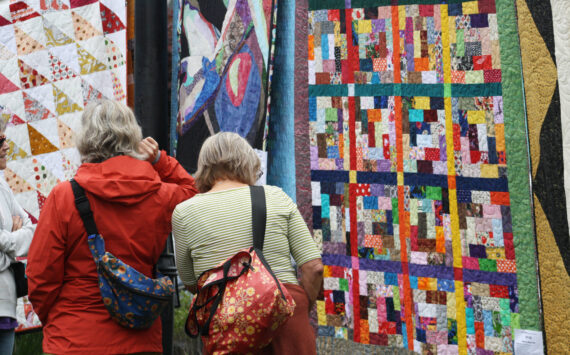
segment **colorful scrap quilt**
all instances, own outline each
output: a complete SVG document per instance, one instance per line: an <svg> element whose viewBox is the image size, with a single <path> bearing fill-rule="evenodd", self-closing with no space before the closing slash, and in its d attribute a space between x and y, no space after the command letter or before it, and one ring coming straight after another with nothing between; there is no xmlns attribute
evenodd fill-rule
<svg viewBox="0 0 570 355"><path fill-rule="evenodd" d="M7 126L5 131L10 145L7 167L4 171L4 177L14 192L17 200L33 219L37 219L47 196L56 184L72 177L80 163L79 156L74 146L73 136L79 127L81 114L86 104L92 100L104 98L126 101L126 6L124 1L106 0L32 0L20 1L12 0L0 2L0 114ZM19 308L21 324L35 323L30 306L24 310Z"/></svg>
<svg viewBox="0 0 570 355"><path fill-rule="evenodd" d="M535 268L535 248L530 205L528 163L519 48L513 0L444 1L316 0L308 2L307 66L312 220L315 238L322 243L324 270L324 294L317 302L318 336L350 340L359 343L405 349L419 353L456 354L493 354L512 353L514 328L540 329Z"/></svg>
<svg viewBox="0 0 570 355"><path fill-rule="evenodd" d="M182 0L178 19L180 61L178 74L177 111L177 137L176 156L185 168L190 171L195 171L198 153L202 143L209 136L220 131L236 132L248 140L255 147L262 150L267 133L265 118L269 102L267 94L271 69L270 64L272 59L274 18L276 0L262 0L254 1L242 0L216 1Z"/></svg>

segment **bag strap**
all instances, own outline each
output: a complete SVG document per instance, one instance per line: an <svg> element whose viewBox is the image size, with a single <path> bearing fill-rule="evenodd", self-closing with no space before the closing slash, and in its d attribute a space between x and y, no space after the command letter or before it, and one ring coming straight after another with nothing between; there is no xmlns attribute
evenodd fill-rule
<svg viewBox="0 0 570 355"><path fill-rule="evenodd" d="M261 251L263 250L264 240L266 229L266 202L264 188L261 186L250 186L250 190L252 209L252 221L253 243L254 249Z"/></svg>
<svg viewBox="0 0 570 355"><path fill-rule="evenodd" d="M250 186L251 199L252 203L252 224L254 248L261 262L273 278L278 288L283 299L286 300L286 297L282 289L281 285L276 276L267 262L263 253L264 240L266 229L266 217L267 217L265 192L263 186Z"/></svg>
<svg viewBox="0 0 570 355"><path fill-rule="evenodd" d="M264 260L262 252L266 228L266 207L265 192L263 186L250 186L250 191L252 210L252 221L253 243L254 250L257 252L263 262ZM194 312L196 324L198 324L195 312L200 308L205 306L213 299L215 299L209 311L209 317L202 327L198 326L201 336L208 336L209 332L210 324L222 299L227 283L230 279L227 275L231 265L231 260L228 260L223 266L223 275L222 282L218 285L218 289L215 295L210 298L200 306L195 302L192 307L190 313ZM264 261L264 265L271 271L268 265ZM245 266L240 275L248 268Z"/></svg>
<svg viewBox="0 0 570 355"><path fill-rule="evenodd" d="M99 234L88 199L83 188L72 178L70 181L75 199L75 204L82 220L88 237L93 235L97 235L101 242L97 246L95 249L91 249L96 264L99 256L105 253L105 246L103 237ZM153 277L160 276L158 270L157 265L154 265L153 272Z"/></svg>
<svg viewBox="0 0 570 355"><path fill-rule="evenodd" d="M89 201L86 196L83 188L73 179L70 180L75 199L75 204L78 211L79 212L88 236L95 234L99 234L97 227L95 223Z"/></svg>

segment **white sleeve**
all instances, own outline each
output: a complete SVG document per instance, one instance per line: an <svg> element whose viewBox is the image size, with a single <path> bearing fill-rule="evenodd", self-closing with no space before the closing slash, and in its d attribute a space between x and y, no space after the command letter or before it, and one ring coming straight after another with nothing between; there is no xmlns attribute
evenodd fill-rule
<svg viewBox="0 0 570 355"><path fill-rule="evenodd" d="M18 230L13 232L2 230L0 234L0 251L1 251L14 258L14 257L27 256L28 252L36 226L31 224L31 221L27 218L28 223L24 225Z"/></svg>
<svg viewBox="0 0 570 355"><path fill-rule="evenodd" d="M22 228L13 232L11 230L0 230L0 251L13 258L21 256L26 256L35 231L36 225L33 225L27 214L16 201L12 193L8 194L10 200L8 203L10 207L10 210L13 216L17 215L22 218Z"/></svg>

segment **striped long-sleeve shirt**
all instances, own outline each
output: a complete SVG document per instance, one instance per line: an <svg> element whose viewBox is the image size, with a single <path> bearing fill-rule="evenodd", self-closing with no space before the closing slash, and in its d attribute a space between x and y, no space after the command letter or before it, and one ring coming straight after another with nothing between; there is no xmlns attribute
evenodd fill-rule
<svg viewBox="0 0 570 355"><path fill-rule="evenodd" d="M183 283L187 285L195 285L198 277L201 273L216 266L233 255L238 251L253 246L251 203L249 186L200 194L178 205L173 213L172 222L177 267ZM265 258L278 279L283 282L297 284L297 279L291 261L291 254L298 265L321 257L316 245L308 229L295 204L279 187L265 186L267 213L266 231L263 250Z"/></svg>

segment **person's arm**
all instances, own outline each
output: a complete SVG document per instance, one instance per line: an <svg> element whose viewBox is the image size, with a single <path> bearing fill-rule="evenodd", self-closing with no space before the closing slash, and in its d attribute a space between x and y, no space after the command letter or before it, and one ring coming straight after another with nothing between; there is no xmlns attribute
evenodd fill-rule
<svg viewBox="0 0 570 355"><path fill-rule="evenodd" d="M29 293L28 297L32 304L35 312L38 316L41 322L45 324L50 310L59 296L63 282L65 253L65 236L62 231L66 230L62 227L60 217L64 212L58 210L56 203L57 187L50 194L41 213L37 229L31 244L28 256L28 261L26 271L28 282ZM70 188L67 183L59 188Z"/></svg>
<svg viewBox="0 0 570 355"><path fill-rule="evenodd" d="M8 201L12 215L12 223L9 230L0 230L0 252L2 252L13 259L15 259L15 257L26 256L36 228L32 223L27 214L19 205L12 194L10 192L9 197L4 194L4 198L8 197L10 201Z"/></svg>
<svg viewBox="0 0 570 355"><path fill-rule="evenodd" d="M323 277L323 266L321 258L309 261L305 263L300 266L301 274L300 282L302 287L304 288L309 298L310 304L313 304L316 300L319 294L322 285Z"/></svg>
<svg viewBox="0 0 570 355"><path fill-rule="evenodd" d="M188 244L189 232L191 221L188 215L176 207L172 215L172 232L174 240L175 252L175 260L179 275L183 283L190 292L194 294L197 292L197 281L194 274L193 262Z"/></svg>
<svg viewBox="0 0 570 355"><path fill-rule="evenodd" d="M323 265L321 259L321 255L312 236L307 226L293 201L283 192L282 193L289 209L288 228L288 235L289 243L292 255L297 265L300 265L301 275L300 283L307 294L311 304L316 300L321 288L323 277Z"/></svg>
<svg viewBox="0 0 570 355"><path fill-rule="evenodd" d="M158 144L152 137L148 137L143 139L139 145L139 151L147 156L147 159L153 166L158 173L163 182L175 184L179 186L179 192L177 198L178 202L174 206L178 203L183 201L193 196L198 192L195 186L194 178L183 168L175 158L168 156L164 150L160 151Z"/></svg>
<svg viewBox="0 0 570 355"><path fill-rule="evenodd" d="M17 257L26 256L32 240L35 228L34 224L29 226L23 227L18 230L13 232L5 230L0 231L0 250L9 256L13 258Z"/></svg>

